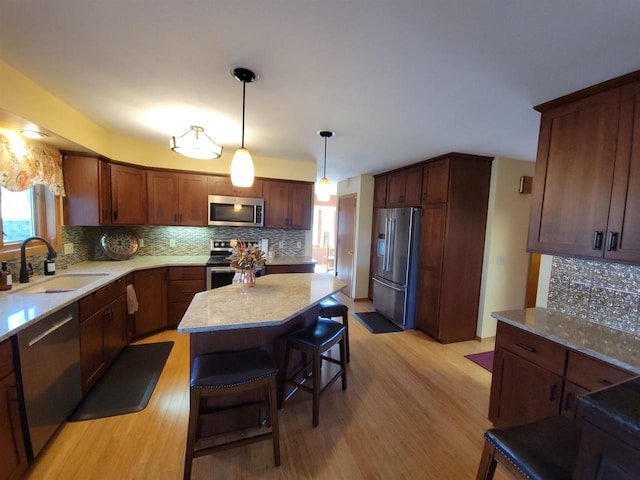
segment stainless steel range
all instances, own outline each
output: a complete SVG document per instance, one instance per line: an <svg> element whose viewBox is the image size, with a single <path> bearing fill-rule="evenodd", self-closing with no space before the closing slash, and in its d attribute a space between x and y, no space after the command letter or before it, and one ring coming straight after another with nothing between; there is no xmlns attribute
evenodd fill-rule
<svg viewBox="0 0 640 480"><path fill-rule="evenodd" d="M233 239L229 240L222 240L212 239L210 242L210 257L206 265L206 285L207 289L216 288L232 284L236 271L226 259L233 252L233 247L238 240ZM249 241L249 243L261 243L256 241ZM258 271L256 276L260 276L262 272Z"/></svg>

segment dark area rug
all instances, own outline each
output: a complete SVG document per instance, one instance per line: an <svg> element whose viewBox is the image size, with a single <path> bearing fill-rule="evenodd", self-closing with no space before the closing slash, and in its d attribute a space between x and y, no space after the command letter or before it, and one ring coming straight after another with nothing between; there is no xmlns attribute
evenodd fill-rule
<svg viewBox="0 0 640 480"><path fill-rule="evenodd" d="M492 373L493 362L494 356L494 350L490 351L473 354L467 355L464 357L468 359Z"/></svg>
<svg viewBox="0 0 640 480"><path fill-rule="evenodd" d="M375 312L361 312L352 314L358 320L371 332L375 334L380 333L399 332L403 331L403 329L379 313Z"/></svg>
<svg viewBox="0 0 640 480"><path fill-rule="evenodd" d="M150 344L132 345L126 346L100 380L92 389L68 420L72 422L112 416L136 412L142 410L146 407L172 348L174 342L160 342Z"/></svg>

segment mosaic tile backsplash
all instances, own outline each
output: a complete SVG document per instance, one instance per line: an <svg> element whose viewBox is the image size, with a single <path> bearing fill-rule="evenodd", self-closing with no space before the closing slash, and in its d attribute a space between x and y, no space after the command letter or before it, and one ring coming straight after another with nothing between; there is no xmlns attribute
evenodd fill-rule
<svg viewBox="0 0 640 480"><path fill-rule="evenodd" d="M640 336L640 266L616 264L571 258L553 257L547 308L578 317L613 328L635 334Z"/></svg>

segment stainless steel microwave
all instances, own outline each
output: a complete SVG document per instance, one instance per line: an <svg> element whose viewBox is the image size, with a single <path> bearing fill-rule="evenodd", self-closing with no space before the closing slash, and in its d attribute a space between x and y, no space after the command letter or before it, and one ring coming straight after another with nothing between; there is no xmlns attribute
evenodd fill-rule
<svg viewBox="0 0 640 480"><path fill-rule="evenodd" d="M258 198L237 197L217 195L208 195L208 224L212 226L231 226L264 227L264 199Z"/></svg>

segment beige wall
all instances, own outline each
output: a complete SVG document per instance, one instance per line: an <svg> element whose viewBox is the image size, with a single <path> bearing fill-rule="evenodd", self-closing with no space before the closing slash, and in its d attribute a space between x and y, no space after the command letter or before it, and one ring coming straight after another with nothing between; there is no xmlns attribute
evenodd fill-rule
<svg viewBox="0 0 640 480"><path fill-rule="evenodd" d="M356 299L368 298L369 269L373 206L373 187L374 183L372 175L360 175L362 176L352 177L338 183L337 188L338 197L353 194L357 194L357 199L355 232L354 275L351 296Z"/></svg>
<svg viewBox="0 0 640 480"><path fill-rule="evenodd" d="M221 158L214 161L205 161L186 158L171 151L168 146L168 141L161 145L141 142L110 132L79 112L64 103L13 68L0 61L0 110L34 123L41 128L89 150L115 160L146 166L153 166L176 169L228 174L231 161L235 149L226 147ZM253 156L257 176L316 182L317 163L307 161L296 161Z"/></svg>
<svg viewBox="0 0 640 480"><path fill-rule="evenodd" d="M491 312L512 309L518 309L524 307L529 258L526 248L531 200L531 195L518 193L520 176L533 176L535 163L500 157L493 160L483 267L483 271L477 330L477 336L482 338L495 336L496 320L491 317Z"/></svg>

